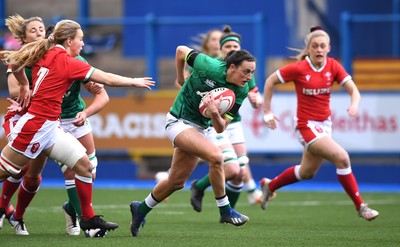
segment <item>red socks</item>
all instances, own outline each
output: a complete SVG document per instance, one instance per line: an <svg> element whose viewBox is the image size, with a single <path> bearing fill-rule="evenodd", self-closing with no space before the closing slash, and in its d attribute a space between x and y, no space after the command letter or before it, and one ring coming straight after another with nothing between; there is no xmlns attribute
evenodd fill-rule
<svg viewBox="0 0 400 247"><path fill-rule="evenodd" d="M295 173L295 167L297 166L293 166L288 168L276 177L274 179L273 178L269 184L269 188L272 192L282 187L299 181L296 176Z"/></svg>
<svg viewBox="0 0 400 247"><path fill-rule="evenodd" d="M22 178L26 173L29 168L30 164L28 162L20 172L19 174L14 175L11 177L3 181L2 188L2 192L0 200L0 208L5 208L6 210L6 214L8 214L11 212L7 212L8 206L12 197L15 193L19 186L21 182ZM12 182L10 181L8 180L12 180Z"/></svg>
<svg viewBox="0 0 400 247"><path fill-rule="evenodd" d="M4 208L7 209L11 199L15 192L18 188L20 184L20 181L16 182L11 182L7 179L3 181L2 188L2 192L0 200L0 208ZM6 212L7 214L10 212Z"/></svg>
<svg viewBox="0 0 400 247"><path fill-rule="evenodd" d="M355 206L357 211L360 209L360 206L363 202L359 192L358 185L354 176L352 172L348 173L350 174L337 174L338 179L341 184L346 192L352 200Z"/></svg>
<svg viewBox="0 0 400 247"><path fill-rule="evenodd" d="M95 214L92 205L92 180L91 178L79 177L79 180L76 176L75 179L75 183L80 203L82 214L82 219L84 220L88 220L93 217L95 216ZM81 179L85 179L85 182L80 180Z"/></svg>
<svg viewBox="0 0 400 247"><path fill-rule="evenodd" d="M41 181L41 177L37 178L32 178L24 177L21 188L19 189L18 194L17 204L14 213L14 218L17 219L22 219L26 209L29 205L34 197L39 188Z"/></svg>

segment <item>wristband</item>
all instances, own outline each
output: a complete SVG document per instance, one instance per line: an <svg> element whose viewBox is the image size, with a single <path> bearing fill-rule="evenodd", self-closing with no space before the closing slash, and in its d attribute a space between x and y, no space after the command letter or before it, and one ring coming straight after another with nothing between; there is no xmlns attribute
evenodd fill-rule
<svg viewBox="0 0 400 247"><path fill-rule="evenodd" d="M274 119L274 117L273 113L267 113L269 114L264 114L264 118L263 116L264 122L266 122L266 123Z"/></svg>

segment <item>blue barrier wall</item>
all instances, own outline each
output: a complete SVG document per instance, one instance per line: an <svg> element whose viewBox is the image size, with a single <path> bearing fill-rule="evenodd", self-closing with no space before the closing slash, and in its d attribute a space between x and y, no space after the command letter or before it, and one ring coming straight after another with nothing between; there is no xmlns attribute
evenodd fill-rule
<svg viewBox="0 0 400 247"><path fill-rule="evenodd" d="M214 16L248 16L260 13L265 17L266 27L266 31L275 26L272 32L267 32L264 38L275 36L280 38L268 39L268 45L266 45L267 53L278 55L286 52L285 44L288 37L288 28L285 24L284 9L283 1L278 1L274 4L267 4L263 1L255 1L251 4L245 1L208 1L196 2L180 0L172 1L154 1L152 0L141 3L134 1L125 1L125 7L124 11L125 17L138 17L150 13L157 17L169 16L170 17L182 16L191 17L201 16L206 21ZM242 47L254 53L254 29L251 24L229 23L222 19L220 20L215 20L215 23L188 25L167 24L158 26L157 35L159 38L157 41L157 51L160 56L174 56L176 46L180 44L190 44L194 42L190 39L198 34L206 32L210 29L219 27L222 28L223 24L230 24L233 28L233 30L241 34L243 39ZM142 39L145 26L125 26L124 51L127 56L138 56L142 55L145 48L144 40Z"/></svg>
<svg viewBox="0 0 400 247"><path fill-rule="evenodd" d="M144 2L130 1L125 0L125 6L124 13L125 17L142 17L151 12L155 16L186 16L190 17L199 16L230 16L253 15L260 12L265 18L265 26L266 30L265 39L265 52L267 56L288 56L293 55L286 47L291 46L302 48L304 35L309 27L303 25L321 25L330 33L332 40L332 56L339 57L341 33L340 26L340 16L342 12L349 12L353 14L386 14L399 13L398 4L399 0L386 1L364 0L345 1L347 0L325 1L306 0L302 1L293 0L279 1L254 1L250 3L246 1L231 1L227 0L215 1L206 0L196 3L182 0L166 1L149 0ZM248 24L234 24L217 21L214 23L188 26L182 25L160 25L156 35L160 38L157 42L157 51L160 56L173 56L177 44L188 44L192 43L191 37L215 27L219 27L223 24L231 24L235 31L243 35L243 47L254 53L254 29ZM368 25L358 25L355 31L354 44L358 44L354 49L355 54L367 56L387 56L391 55L392 39L392 24L372 23ZM144 54L145 48L145 42L142 38L145 31L143 26L125 26L124 51L127 56L140 56ZM310 17L314 22L305 20ZM383 37L378 39L375 37Z"/></svg>
<svg viewBox="0 0 400 247"><path fill-rule="evenodd" d="M302 39L310 25L320 24L325 27L331 35L332 41L332 56L339 57L340 51L340 40L342 33L340 26L340 17L342 12L348 12L352 14L400 14L400 0L383 1L369 0L355 0L351 1L343 0L330 1L326 0L294 0L246 1L218 0L220 1L205 0L198 2L180 0L168 1L151 0L145 1L137 1L123 0L123 19L142 18L150 13L156 16L187 16L191 17L200 16L210 17L215 16L234 16L253 15L260 12L265 18L266 29L265 40L266 56L288 56L292 54L287 50L287 46L301 47L303 43ZM390 55L393 40L392 35L394 31L399 32L400 25L388 23L369 23L368 25L357 24L353 31L355 48L353 53L364 56L385 56ZM160 56L173 56L176 44L188 44L192 41L191 37L223 24L233 24L216 22L205 25L182 26L172 25L160 27L156 35L163 38L156 42ZM124 24L126 31L123 44L126 56L144 56L146 47L145 46L145 21L141 21L141 25ZM84 21L91 18L90 10L97 2L93 0L78 0L76 16L83 26L98 25L105 25L115 23L115 19L121 16L109 18L102 23L97 17L98 23L89 23ZM244 39L243 47L253 52L255 44L254 39L254 29L247 24L236 24L232 25L234 30L242 34ZM7 13L6 9L8 4L12 4L12 0L0 0L0 22L4 24L4 18L13 13ZM66 16L71 19L75 16ZM125 21L116 21L121 24Z"/></svg>

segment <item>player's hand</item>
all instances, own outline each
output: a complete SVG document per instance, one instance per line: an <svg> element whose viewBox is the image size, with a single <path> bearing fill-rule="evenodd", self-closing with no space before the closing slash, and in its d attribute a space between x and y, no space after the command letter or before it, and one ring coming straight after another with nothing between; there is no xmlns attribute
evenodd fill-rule
<svg viewBox="0 0 400 247"><path fill-rule="evenodd" d="M358 111L357 107L351 106L347 109L349 116L353 117L357 115L358 115Z"/></svg>
<svg viewBox="0 0 400 247"><path fill-rule="evenodd" d="M72 123L76 126L82 126L85 122L87 118L87 114L83 111L82 112L78 112L76 116L74 121Z"/></svg>
<svg viewBox="0 0 400 247"><path fill-rule="evenodd" d="M29 106L30 102L31 95L30 94L29 85L20 85L19 95L17 99L17 101L22 108L27 108Z"/></svg>
<svg viewBox="0 0 400 247"><path fill-rule="evenodd" d="M263 119L266 124L267 127L271 129L276 129L277 127L276 122L274 121L279 121L279 119L271 112L269 113L265 113Z"/></svg>
<svg viewBox="0 0 400 247"><path fill-rule="evenodd" d="M254 109L256 109L260 107L262 105L263 101L262 96L257 92L253 92L249 91L248 96L248 100L249 98L250 103Z"/></svg>
<svg viewBox="0 0 400 247"><path fill-rule="evenodd" d="M95 94L99 93L104 87L104 85L97 83L93 82L89 82L88 89L91 92Z"/></svg>
<svg viewBox="0 0 400 247"><path fill-rule="evenodd" d="M8 111L12 112L16 112L17 113L22 111L22 108L18 102L10 98L7 98L7 100L10 104L10 105L8 108L7 107Z"/></svg>
<svg viewBox="0 0 400 247"><path fill-rule="evenodd" d="M205 95L202 99L204 105L205 105L209 112L210 116L213 115L219 115L219 109L218 111L219 105L222 99L220 98L216 100L214 98L214 93L211 91Z"/></svg>
<svg viewBox="0 0 400 247"><path fill-rule="evenodd" d="M152 77L143 77L141 78L133 78L133 86L137 87L146 88L150 90L152 89L150 88L156 84L154 83L156 82L152 81Z"/></svg>

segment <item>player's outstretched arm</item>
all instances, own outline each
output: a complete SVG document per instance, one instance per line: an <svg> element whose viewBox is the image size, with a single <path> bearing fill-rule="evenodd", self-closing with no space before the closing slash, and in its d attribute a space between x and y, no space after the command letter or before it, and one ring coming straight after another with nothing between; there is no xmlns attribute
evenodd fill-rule
<svg viewBox="0 0 400 247"><path fill-rule="evenodd" d="M131 86L135 87L144 88L151 90L151 87L155 85L155 82L151 80L153 79L151 77L147 77L135 78L126 77L102 71L98 69L95 69L90 78L92 81L114 87L127 87Z"/></svg>

